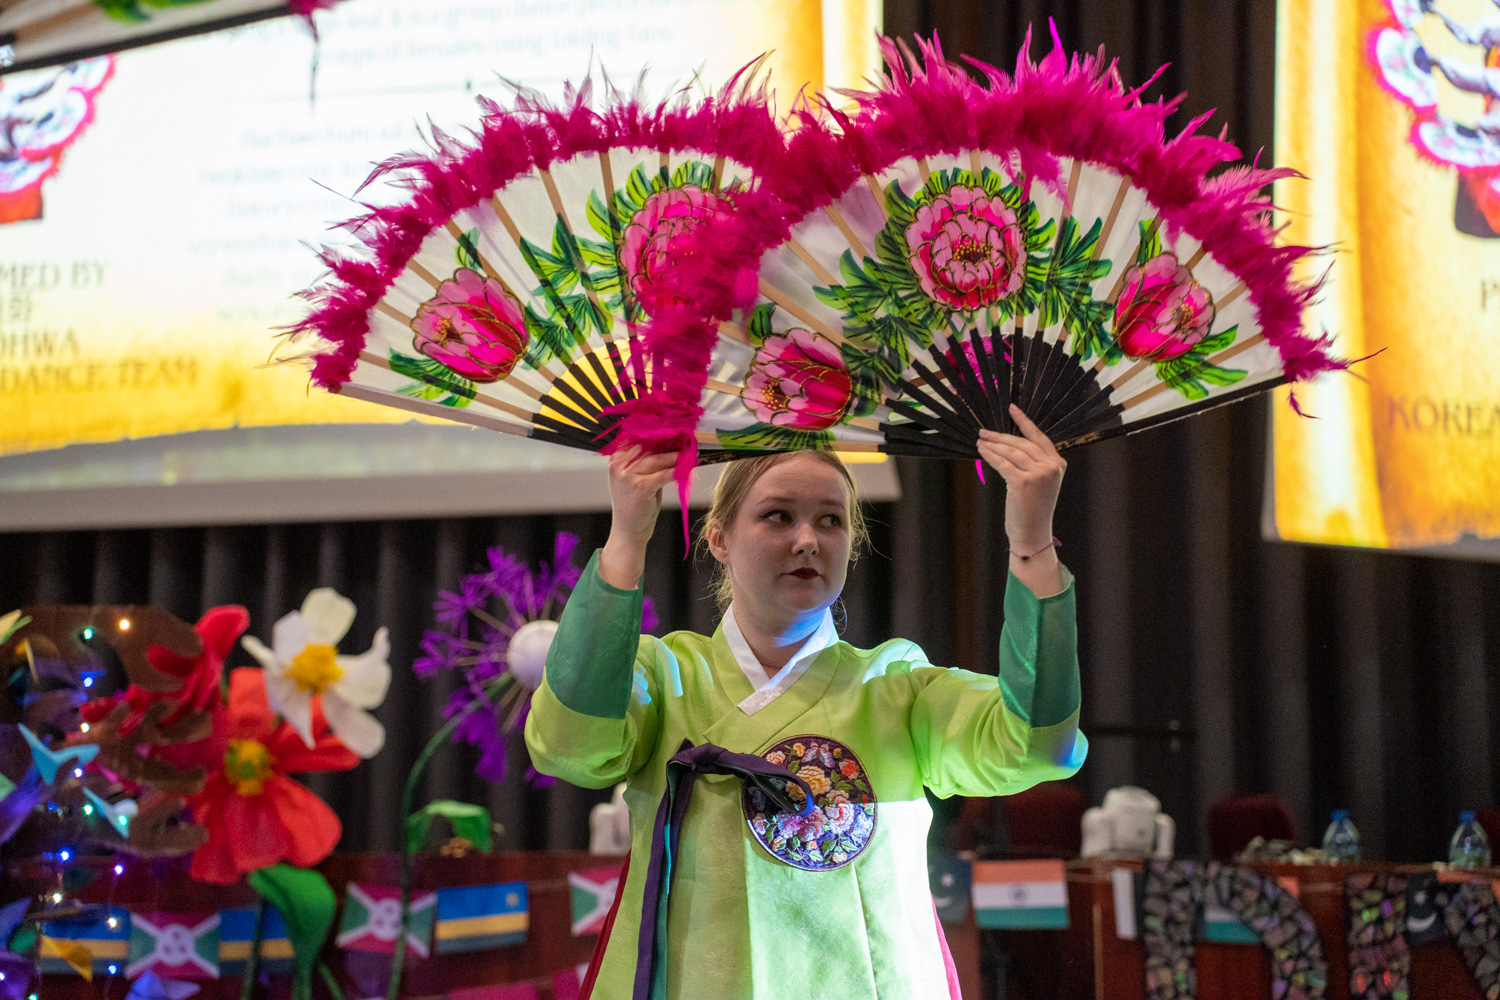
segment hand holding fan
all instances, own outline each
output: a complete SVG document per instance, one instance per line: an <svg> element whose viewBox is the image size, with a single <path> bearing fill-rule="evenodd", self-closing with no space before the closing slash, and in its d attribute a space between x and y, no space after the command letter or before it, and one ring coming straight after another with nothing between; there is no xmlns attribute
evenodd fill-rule
<svg viewBox="0 0 1500 1000"><path fill-rule="evenodd" d="M1013 76L974 62L987 79L981 84L925 43L921 60L884 43L889 72L876 92L851 94L859 103L853 117L843 118L842 177L836 169L815 179L826 187L776 193L814 207L775 239L760 246L754 304L733 313L705 311L706 335L716 337L697 433L700 447L755 452L814 447L973 459L979 428L1013 432L1008 406L1017 403L1060 448L1132 432L1345 364L1329 355L1326 342L1303 336L1300 311L1315 289L1294 283L1291 264L1309 251L1302 247L1276 247L1259 190L1293 172L1239 167L1208 179L1209 167L1239 158L1224 140L1194 135L1197 120L1178 138L1164 142L1164 122L1174 104L1144 105L1098 57L1067 62L1059 48L1036 65L1023 52ZM683 252L711 260L716 248L744 246L745 211L719 218L683 240ZM710 263L689 261L676 270L695 284L732 281L744 262L721 255Z"/></svg>

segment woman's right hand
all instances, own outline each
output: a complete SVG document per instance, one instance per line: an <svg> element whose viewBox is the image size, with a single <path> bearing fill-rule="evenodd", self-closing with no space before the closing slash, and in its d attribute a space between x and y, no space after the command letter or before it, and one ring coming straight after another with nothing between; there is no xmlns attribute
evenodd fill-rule
<svg viewBox="0 0 1500 1000"><path fill-rule="evenodd" d="M677 452L646 454L632 447L610 455L609 478L612 516L610 536L600 556L599 571L605 582L621 589L634 590L644 571L646 547L654 531L661 508L663 488L672 481L678 456Z"/></svg>

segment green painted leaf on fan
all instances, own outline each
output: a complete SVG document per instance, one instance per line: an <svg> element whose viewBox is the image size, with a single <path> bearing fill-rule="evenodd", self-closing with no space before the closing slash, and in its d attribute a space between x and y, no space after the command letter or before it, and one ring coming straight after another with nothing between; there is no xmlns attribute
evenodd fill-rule
<svg viewBox="0 0 1500 1000"><path fill-rule="evenodd" d="M543 366L554 358L560 358L566 363L571 363L574 349L575 338L563 324L540 314L530 303L524 307L525 323L528 334L528 344L527 351L522 360L523 365L534 369Z"/></svg>
<svg viewBox="0 0 1500 1000"><path fill-rule="evenodd" d="M1140 235L1135 262L1135 266L1141 266L1162 253L1163 249L1160 233L1160 224L1158 219L1143 220L1139 223Z"/></svg>
<svg viewBox="0 0 1500 1000"><path fill-rule="evenodd" d="M702 161L692 160L681 163L673 171L670 177L670 184L671 188L696 187L702 188L713 187L713 169L711 165Z"/></svg>
<svg viewBox="0 0 1500 1000"><path fill-rule="evenodd" d="M592 230L603 239L612 245L621 237L617 229L618 221L596 191L591 191L586 202L586 217Z"/></svg>
<svg viewBox="0 0 1500 1000"><path fill-rule="evenodd" d="M484 270L478 251L479 230L477 227L458 234L455 252L458 266L482 275Z"/></svg>
<svg viewBox="0 0 1500 1000"><path fill-rule="evenodd" d="M570 291L578 279L571 260L551 254L523 238L520 242L519 249L528 266L541 284L538 295L564 294Z"/></svg>
<svg viewBox="0 0 1500 1000"><path fill-rule="evenodd" d="M762 303L753 308L746 326L746 333L751 344L758 347L774 332L771 324L775 306L770 303Z"/></svg>
<svg viewBox="0 0 1500 1000"><path fill-rule="evenodd" d="M278 910L283 919L294 954L293 998L310 1000L312 993L312 974L321 951L332 928L337 904L335 893L323 875L315 870L299 868L286 864L277 864L249 873L248 882L261 897Z"/></svg>
<svg viewBox="0 0 1500 1000"><path fill-rule="evenodd" d="M610 242L601 242L575 236L575 241L584 264L590 269L613 274L617 271L617 265L614 244ZM590 278L597 281L597 274L591 273Z"/></svg>
<svg viewBox="0 0 1500 1000"><path fill-rule="evenodd" d="M1232 346L1237 336L1238 329L1237 324L1216 333L1212 333L1194 347L1193 353L1200 355L1211 355Z"/></svg>
<svg viewBox="0 0 1500 1000"><path fill-rule="evenodd" d="M721 430L717 432L718 441L725 449L755 451L787 451L821 449L828 450L833 447L833 435L826 431L800 431L763 423L754 423L746 427L732 430Z"/></svg>
<svg viewBox="0 0 1500 1000"><path fill-rule="evenodd" d="M425 845L435 818L441 817L447 819L455 836L469 841L477 851L489 852L492 848L491 818L488 810L478 805L452 800L437 800L410 815L406 824L406 850L411 853L419 852Z"/></svg>
<svg viewBox="0 0 1500 1000"><path fill-rule="evenodd" d="M391 349L388 359L393 372L413 380L397 389L399 394L436 402L441 405L466 408L475 394L474 384L433 359L425 357L411 357Z"/></svg>
<svg viewBox="0 0 1500 1000"><path fill-rule="evenodd" d="M134 24L149 20L149 15L141 9L138 0L93 0L96 6L112 19L125 24Z"/></svg>
<svg viewBox="0 0 1500 1000"><path fill-rule="evenodd" d="M1207 397L1209 393L1208 385L1225 386L1236 384L1248 375L1247 371L1223 368L1210 362L1205 352L1197 349L1177 358L1154 365L1158 379L1169 388L1177 391L1187 399L1196 401Z"/></svg>

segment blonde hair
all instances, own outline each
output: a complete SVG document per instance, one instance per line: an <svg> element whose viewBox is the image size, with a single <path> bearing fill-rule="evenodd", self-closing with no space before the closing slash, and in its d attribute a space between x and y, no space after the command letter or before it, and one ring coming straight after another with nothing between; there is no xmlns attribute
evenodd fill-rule
<svg viewBox="0 0 1500 1000"><path fill-rule="evenodd" d="M723 532L729 531L755 482L774 466L797 454L807 454L837 470L843 478L849 490L848 522L851 539L850 563L855 562L869 542L869 534L855 481L842 460L833 451L807 450L764 454L732 461L728 464L714 488L709 509L700 526L698 542L706 548L709 531L716 526ZM726 565L718 563L709 589L720 612L728 607L732 599L732 585Z"/></svg>

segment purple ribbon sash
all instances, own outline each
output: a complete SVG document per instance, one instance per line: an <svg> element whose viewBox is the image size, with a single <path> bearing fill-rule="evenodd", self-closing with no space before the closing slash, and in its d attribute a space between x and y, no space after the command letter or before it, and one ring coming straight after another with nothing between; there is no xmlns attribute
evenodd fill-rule
<svg viewBox="0 0 1500 1000"><path fill-rule="evenodd" d="M633 1000L666 1000L665 958L667 913L674 864L678 851L681 830L691 799L696 774L733 775L756 785L779 810L805 816L816 806L808 783L759 756L732 752L713 744L694 745L686 741L667 764L667 789L662 798L655 821L650 859L644 887ZM801 808L786 794L787 784L796 783L805 794Z"/></svg>

